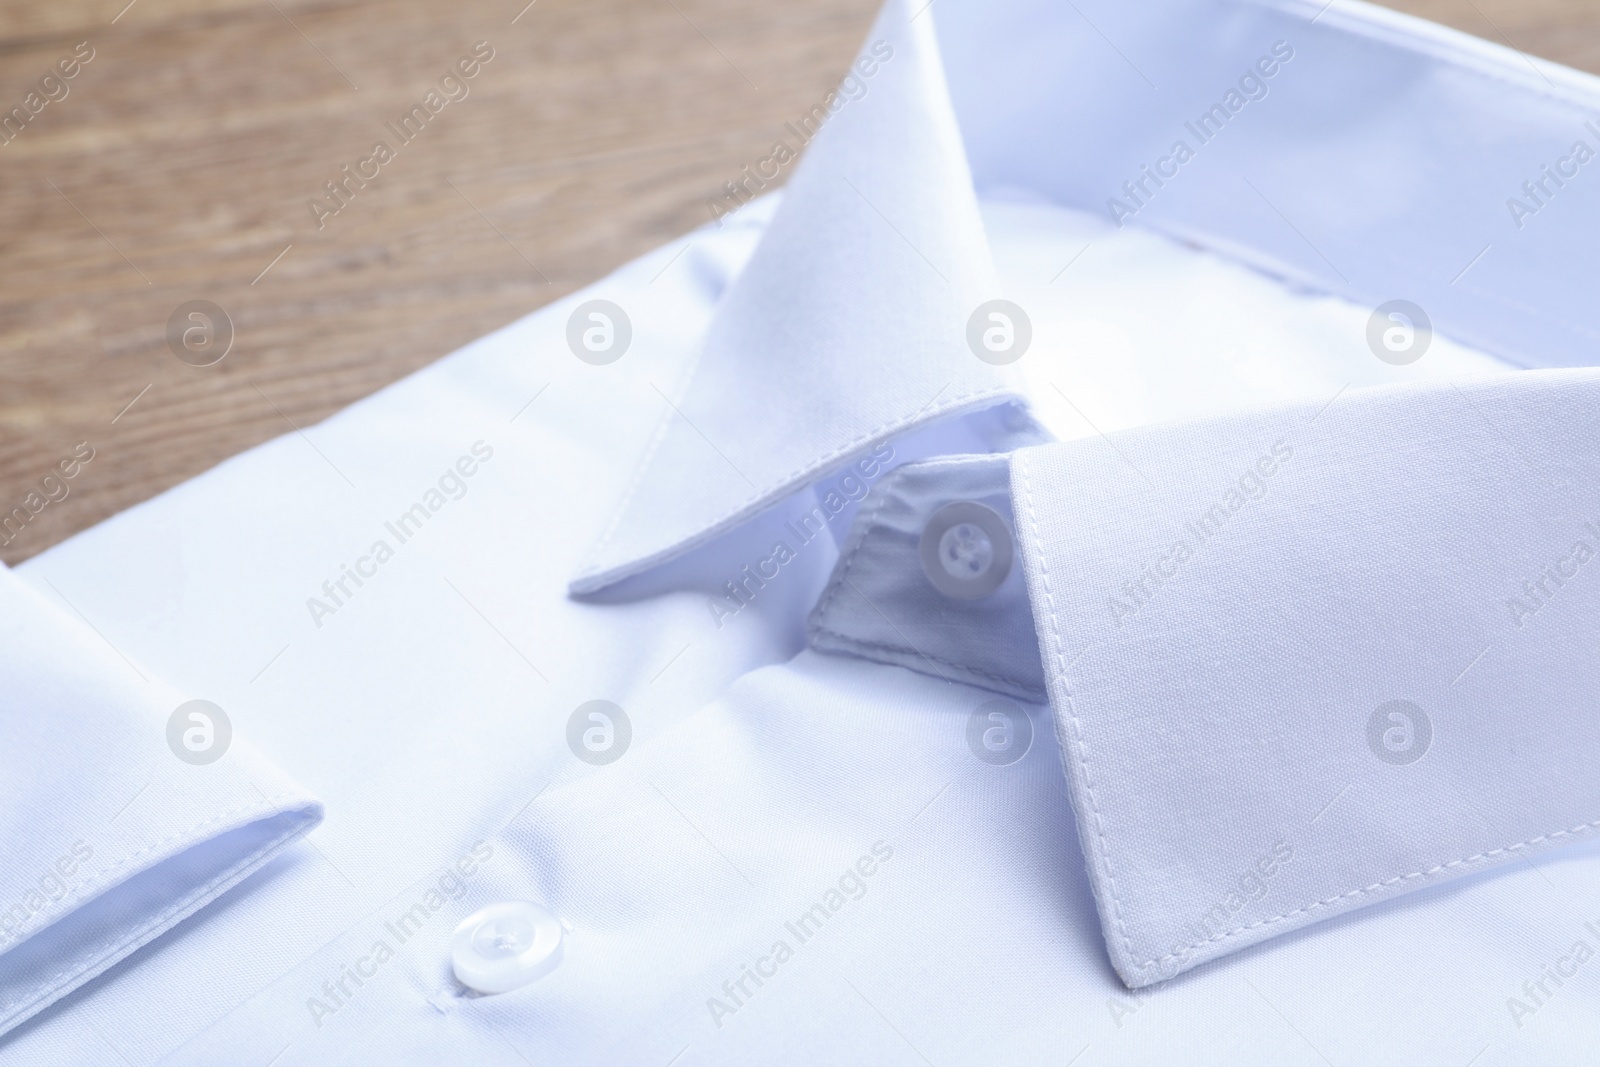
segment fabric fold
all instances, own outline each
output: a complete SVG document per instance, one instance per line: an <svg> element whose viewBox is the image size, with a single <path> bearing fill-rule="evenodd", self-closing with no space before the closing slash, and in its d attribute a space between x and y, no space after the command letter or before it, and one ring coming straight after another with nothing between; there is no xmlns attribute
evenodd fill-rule
<svg viewBox="0 0 1600 1067"><path fill-rule="evenodd" d="M5 823L0 855L0 1034L101 973L231 888L319 823L321 804L233 736L227 712L205 701L191 701L145 673L69 607L54 604L0 567L0 686L6 694L0 729L0 816Z"/></svg>
<svg viewBox="0 0 1600 1067"><path fill-rule="evenodd" d="M909 428L1008 402L1023 403L1009 369L968 342L969 324L981 305L1001 297L947 90L930 12L893 0L881 13L852 70L853 93L833 93L812 115L824 123L796 170L761 243L721 304L685 380L665 401L662 422L614 519L572 586L574 593L592 592L694 548ZM1009 340L1026 342L1027 325L1011 319Z"/></svg>

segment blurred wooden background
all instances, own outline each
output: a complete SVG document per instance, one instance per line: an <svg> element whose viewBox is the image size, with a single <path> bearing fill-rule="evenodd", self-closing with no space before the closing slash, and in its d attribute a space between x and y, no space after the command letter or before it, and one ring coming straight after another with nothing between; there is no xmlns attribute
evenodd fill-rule
<svg viewBox="0 0 1600 1067"><path fill-rule="evenodd" d="M13 538L0 531L0 558L13 564L256 443L312 422L709 219L703 202L836 81L870 24L878 0L815 0L758 6L738 0L407 0L49 0L0 0L0 112L16 107L79 41L89 40L95 56L0 152L0 516L18 506L80 441L94 448L95 458ZM1600 0L1401 0L1397 7L1558 62L1600 72ZM480 39L495 49L464 100L450 104L319 232L305 202L365 155L387 121L396 119ZM178 361L166 345L166 321L178 305L200 297L225 307L237 332L231 353L202 369Z"/></svg>

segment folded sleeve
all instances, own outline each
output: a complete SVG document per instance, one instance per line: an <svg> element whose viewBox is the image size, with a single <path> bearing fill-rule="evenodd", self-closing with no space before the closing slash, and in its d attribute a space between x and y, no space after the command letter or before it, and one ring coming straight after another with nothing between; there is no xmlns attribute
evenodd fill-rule
<svg viewBox="0 0 1600 1067"><path fill-rule="evenodd" d="M0 565L0 880L0 1034L101 973L224 893L321 821L321 805L233 735L225 711L166 685L123 654L70 607L47 599Z"/></svg>

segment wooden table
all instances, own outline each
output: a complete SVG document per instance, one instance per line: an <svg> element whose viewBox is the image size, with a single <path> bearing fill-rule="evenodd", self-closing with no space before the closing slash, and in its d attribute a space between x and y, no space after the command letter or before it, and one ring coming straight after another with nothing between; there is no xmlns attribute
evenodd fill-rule
<svg viewBox="0 0 1600 1067"><path fill-rule="evenodd" d="M47 502L14 538L0 531L0 558L15 563L252 445L314 421L709 219L704 202L834 84L868 28L878 0L818 0L757 6L729 0L468 0L379 3L366 0L3 0L0 4L0 108L14 108L83 40L89 60L0 151L0 515L30 500ZM1569 65L1600 71L1600 5L1592 0L1402 0L1401 8ZM364 183L351 180L377 138L481 40L493 54L419 134ZM203 298L227 310L236 338L225 360L202 368L174 359L166 333L179 305ZM317 218L306 205L336 179L346 183L342 210ZM69 482L43 481L83 442L94 456Z"/></svg>

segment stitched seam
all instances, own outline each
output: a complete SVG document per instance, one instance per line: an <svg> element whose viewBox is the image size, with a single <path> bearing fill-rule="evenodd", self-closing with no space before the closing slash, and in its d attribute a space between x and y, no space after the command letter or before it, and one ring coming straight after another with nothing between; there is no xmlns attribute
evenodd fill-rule
<svg viewBox="0 0 1600 1067"><path fill-rule="evenodd" d="M1049 618L1054 657L1059 668L1053 677L1061 679L1062 699L1072 723L1074 732L1073 744L1081 774L1084 792L1089 800L1110 897L1112 916L1123 942L1125 957L1131 960L1135 957L1117 888L1103 817L1093 790L1082 726L1072 696L1066 692L1064 675L1066 668L1064 650L1050 586L1049 566L1038 524L1028 459L1025 453L1018 452L1013 460L1020 471L1041 584ZM1137 964L1142 968L1148 964Z"/></svg>
<svg viewBox="0 0 1600 1067"><path fill-rule="evenodd" d="M1363 41L1373 42L1401 52L1419 53L1454 70L1535 98L1564 105L1580 115L1594 101L1574 99L1582 90L1570 89L1574 96L1565 96L1560 92L1519 82L1495 69L1484 66L1487 60L1464 50L1457 42L1420 34L1410 27L1386 25L1362 21L1358 23L1335 24L1332 28ZM1267 0L1256 0L1267 7L1286 13L1291 6ZM1316 5L1307 3L1292 5L1309 9ZM1414 47L1420 43L1426 48Z"/></svg>
<svg viewBox="0 0 1600 1067"><path fill-rule="evenodd" d="M835 639L844 644L877 651L897 653L910 657L925 659L1032 694L1040 694L1042 690L1026 682L990 672L939 656L925 653L913 648L907 648L883 642L866 641L843 634L819 624L815 632Z"/></svg>
<svg viewBox="0 0 1600 1067"><path fill-rule="evenodd" d="M835 569L839 570L842 562L842 573L831 580L814 614L819 626L832 601L841 589L856 558L871 533L878 528L877 517L893 496L891 485L901 478L902 472L914 470L919 474L935 468L966 465L965 457L941 457L915 461L888 473L869 493L875 490L878 494L869 508L863 509L856 519L842 549L840 561L836 562Z"/></svg>
<svg viewBox="0 0 1600 1067"><path fill-rule="evenodd" d="M175 832L136 851L115 864L101 869L91 876L79 882L73 891L61 899L62 905L72 905L65 908L49 922L38 925L19 936L13 936L10 948L14 948L50 925L66 917L71 911L85 903L84 894L99 880L117 872L152 851L160 849L177 839L196 834L211 824L250 810L271 808L280 801L293 795L285 793L260 801L256 801L211 817L188 829ZM0 951L1 958L5 951Z"/></svg>
<svg viewBox="0 0 1600 1067"><path fill-rule="evenodd" d="M1352 890L1319 900L1273 917L1252 922L1207 939L1196 941L1167 955L1150 959L1136 965L1141 971L1184 955L1201 946L1226 940L1245 932L1282 921L1347 900L1351 900L1414 879L1425 879L1452 868L1470 866L1494 859L1546 842L1569 836L1584 836L1600 827L1600 819L1565 830L1557 830L1506 846L1490 849L1465 858L1445 862L1427 869L1389 878L1360 889Z"/></svg>
<svg viewBox="0 0 1600 1067"><path fill-rule="evenodd" d="M278 852L284 844L308 831L310 827L303 819L286 828L283 832L200 886L139 927L131 931L118 943L104 948L71 972L54 975L35 987L33 995L13 1007L0 1017L0 1025L11 1022L44 999L74 982L85 972L119 958L117 954L142 941L151 931L160 928L179 912L206 903L247 876Z"/></svg>
<svg viewBox="0 0 1600 1067"><path fill-rule="evenodd" d="M1412 880L1429 878L1447 870L1472 866L1550 841L1566 837L1585 836L1600 828L1600 819L1567 829L1548 832L1525 840L1380 881L1365 887L1333 895L1268 918L1241 925L1209 938L1194 941L1165 955L1131 964L1141 973L1193 952L1197 948L1226 941L1252 930L1289 920L1308 913L1365 896ZM1116 890L1109 849L1100 812L1090 782L1081 726L1071 695L1063 694L1062 700L1066 705L1077 735L1074 745L1093 813L1110 891L1113 913L1129 959L1135 957L1122 914L1122 905ZM1063 651L1049 584L1048 567L1038 529L1028 461L1021 452L1013 460L1021 475L1043 591L1050 618L1054 655L1059 661Z"/></svg>
<svg viewBox="0 0 1600 1067"><path fill-rule="evenodd" d="M887 478L876 487L879 494L869 510L863 512L856 520L859 533L853 532L838 570L838 576L831 581L814 614L813 630L857 649L869 649L925 659L1032 694L1048 695L1041 689L1026 682L990 672L939 656L927 654L918 649L855 638L830 627L822 621L837 595L848 581L848 575L871 534L879 528L876 521L878 514L893 497ZM957 460L933 459L916 465L920 467L931 467L937 464L957 465Z"/></svg>
<svg viewBox="0 0 1600 1067"><path fill-rule="evenodd" d="M868 513L858 516L857 521L860 525L860 532L846 552L837 578L831 581L825 595L816 612L819 628L823 628L821 620L827 613L833 601L848 579L849 574L871 530L875 528L877 517L892 495L885 481L878 484L879 495Z"/></svg>
<svg viewBox="0 0 1600 1067"><path fill-rule="evenodd" d="M746 499L703 527L702 531L664 551L668 552L697 544L711 532L765 500L793 488L797 479L822 472L880 436L886 436L911 426L926 423L958 409L968 401L993 397L1024 399L1010 386L994 386L955 396L934 409L899 416L863 432L845 444L806 463L778 479L765 489L759 489ZM675 412L670 411L664 416L656 439L641 462L623 502L591 555L597 555L610 544L665 434L668 423ZM588 577L604 572L591 567L581 576Z"/></svg>

